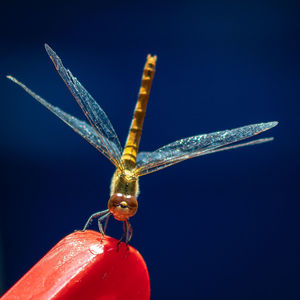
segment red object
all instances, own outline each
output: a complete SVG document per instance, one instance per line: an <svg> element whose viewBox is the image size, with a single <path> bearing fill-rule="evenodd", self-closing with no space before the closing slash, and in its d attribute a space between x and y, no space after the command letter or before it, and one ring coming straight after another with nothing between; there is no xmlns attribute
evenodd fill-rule
<svg viewBox="0 0 300 300"><path fill-rule="evenodd" d="M76 300L128 300L146 300L150 299L150 283L148 271L145 263L138 251L130 246L128 250L124 243L119 244L119 250L117 250L117 240L107 236L105 236L101 244L101 233L89 230L84 232L78 231L67 236L60 241L9 290L1 298L1 300L23 299L30 300L65 300L69 299Z"/></svg>

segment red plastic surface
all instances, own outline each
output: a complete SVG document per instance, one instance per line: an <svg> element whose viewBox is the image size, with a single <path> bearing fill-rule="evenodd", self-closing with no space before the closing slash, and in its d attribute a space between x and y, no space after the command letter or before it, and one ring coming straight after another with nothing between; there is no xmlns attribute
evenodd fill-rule
<svg viewBox="0 0 300 300"><path fill-rule="evenodd" d="M150 299L150 283L148 271L145 263L138 251L131 247L127 248L125 244L121 243L117 252L117 240L110 237L105 236L101 244L101 235L97 232L88 230L84 232L78 231L69 235L64 238L56 245L35 265L9 290L1 298L1 300L23 299L48 300L64 300L68 299L77 300L118 300L146 300Z"/></svg>

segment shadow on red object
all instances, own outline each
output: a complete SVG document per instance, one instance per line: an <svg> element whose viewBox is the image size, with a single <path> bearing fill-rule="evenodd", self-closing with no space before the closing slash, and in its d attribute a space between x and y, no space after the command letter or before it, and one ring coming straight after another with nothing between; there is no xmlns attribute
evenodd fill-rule
<svg viewBox="0 0 300 300"><path fill-rule="evenodd" d="M81 300L118 300L146 300L150 299L150 283L148 271L145 263L142 257L137 250L129 246L129 251L124 243L120 244L119 251L117 251L117 240L106 236L101 244L101 235L97 232L89 230L84 232L78 231L67 236L60 241L9 290L1 298L1 300L9 300L13 299L26 300L32 299L41 300L51 299L60 300L72 299Z"/></svg>

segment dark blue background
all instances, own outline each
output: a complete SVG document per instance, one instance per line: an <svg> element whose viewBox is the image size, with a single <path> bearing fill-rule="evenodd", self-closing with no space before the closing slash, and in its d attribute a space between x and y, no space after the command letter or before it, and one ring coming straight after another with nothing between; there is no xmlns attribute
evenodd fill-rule
<svg viewBox="0 0 300 300"><path fill-rule="evenodd" d="M149 103L140 150L152 150L180 138L260 122L278 120L281 124L263 136L275 136L274 142L190 160L141 179L140 209L132 221L134 232L132 243L144 256L150 272L153 299L300 299L299 222L299 147L300 11L297 1L217 1L123 2L57 1L40 2L24 1L2 3L0 23L1 153L1 241L3 248L2 289L6 290L60 239L74 230L81 228L90 214L106 208L110 181L114 169L110 162L47 110L5 78L6 73L14 75L50 102L83 119L81 111L56 72L43 47L44 42L49 43L72 71L106 111L119 135L121 142L125 141L135 102L145 58L148 53L159 55L157 70ZM122 234L121 224L111 220L108 233L117 238Z"/></svg>

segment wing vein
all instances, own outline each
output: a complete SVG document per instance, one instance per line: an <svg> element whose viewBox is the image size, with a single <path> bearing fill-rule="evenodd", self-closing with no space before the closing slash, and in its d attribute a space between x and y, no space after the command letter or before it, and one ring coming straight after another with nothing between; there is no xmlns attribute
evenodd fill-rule
<svg viewBox="0 0 300 300"><path fill-rule="evenodd" d="M142 152L138 154L136 172L139 176L154 172L182 161L188 159L203 155L250 145L254 145L272 140L272 138L260 139L240 144L225 147L225 146L248 138L270 129L278 124L278 122L269 122L263 123L249 125L229 130L220 131L211 133L194 136L179 140L169 144L152 152Z"/></svg>

